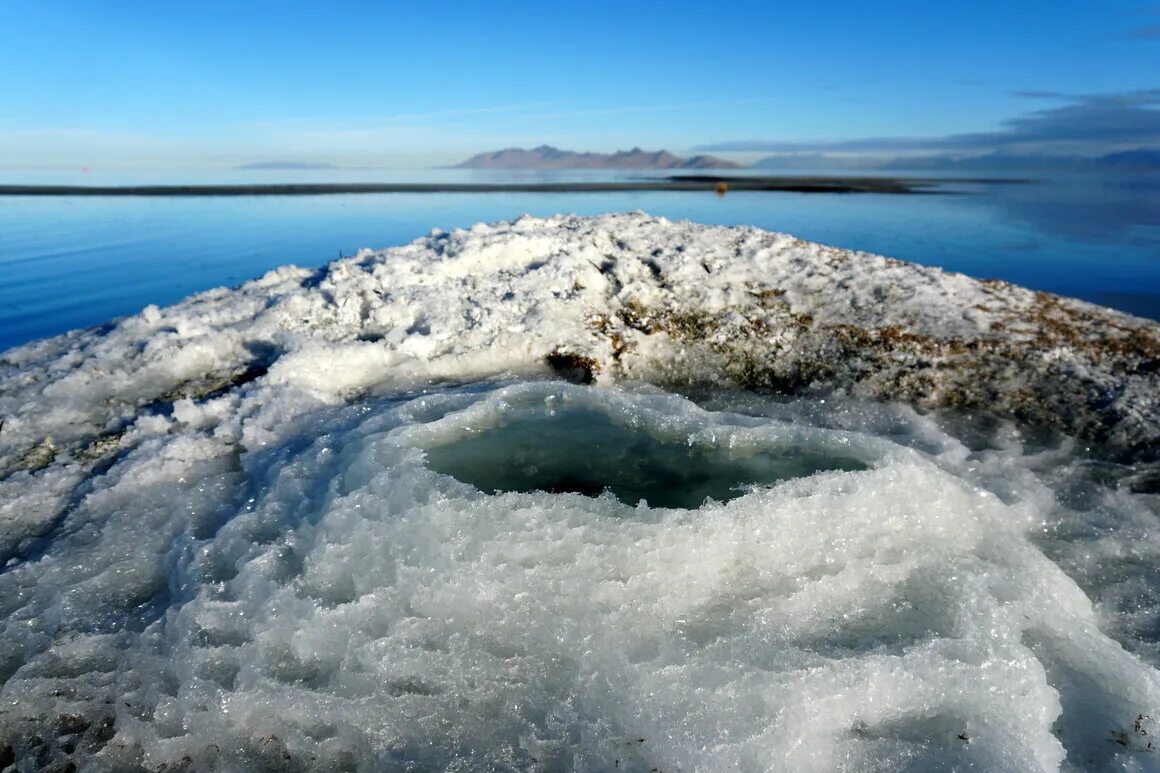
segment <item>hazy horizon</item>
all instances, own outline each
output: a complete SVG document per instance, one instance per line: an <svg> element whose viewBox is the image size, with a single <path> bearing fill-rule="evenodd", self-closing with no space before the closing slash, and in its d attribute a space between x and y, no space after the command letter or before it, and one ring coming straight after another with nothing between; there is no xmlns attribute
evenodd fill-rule
<svg viewBox="0 0 1160 773"><path fill-rule="evenodd" d="M1093 3L982 3L953 8L918 2L890 2L869 8L849 0L820 11L741 2L708 8L688 2L626 8L607 1L545 13L539 5L519 4L497 9L454 3L434 12L361 3L280 5L276 13L214 0L194 7L157 7L134 0L93 4L67 0L50 6L12 6L0 33L8 77L0 90L0 168L223 166L278 160L394 168L450 165L482 151L547 144L575 151L611 152L636 146L686 155L709 152L745 163L772 153L902 154L1001 150L1087 156L1160 143L1160 6Z"/></svg>

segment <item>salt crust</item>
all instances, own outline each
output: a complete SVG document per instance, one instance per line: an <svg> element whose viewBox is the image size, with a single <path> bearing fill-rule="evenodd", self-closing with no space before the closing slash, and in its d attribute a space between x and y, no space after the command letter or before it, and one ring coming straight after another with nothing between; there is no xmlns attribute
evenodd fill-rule
<svg viewBox="0 0 1160 773"><path fill-rule="evenodd" d="M521 220L430 237L384 253L365 252L317 271L284 267L238 289L209 291L174 306L8 351L0 368L0 752L27 768L79 761L92 769L232 768L765 769L1153 769L1160 681L1148 643L1130 632L1154 607L1095 609L1086 592L1143 601L1156 583L1130 567L1156 565L1155 513L1130 495L1107 491L1085 509L1069 511L1017 445L975 453L909 409L860 403L857 396L979 408L1084 434L1129 457L1147 453L1157 433L1155 325L1094 306L749 229L709 228L633 214ZM423 445L498 420L527 401L576 401L647 429L734 447L785 440L854 449L871 469L815 475L686 513L569 495L486 494L423 467ZM805 394L800 406L714 413L640 383L761 387ZM596 388L551 382L438 390L437 383L550 376L552 363Z"/></svg>
<svg viewBox="0 0 1160 773"><path fill-rule="evenodd" d="M148 407L212 393L258 378L259 387L298 386L319 402L334 403L369 390L389 393L439 381L465 381L499 375L542 375L552 352L567 353L588 364L597 383L612 385L627 379L659 384L711 383L794 393L833 390L926 406L958 406L1051 426L1128 455L1154 455L1160 445L1160 325L1091 304L862 253L835 249L752 228L709 227L635 213L588 217L530 218L429 235L405 246L339 260L318 271L285 266L235 290L214 289L162 310L152 306L109 327L70 333L7 351L0 360L0 471L38 465L47 457L81 453L80 444L123 430Z"/></svg>

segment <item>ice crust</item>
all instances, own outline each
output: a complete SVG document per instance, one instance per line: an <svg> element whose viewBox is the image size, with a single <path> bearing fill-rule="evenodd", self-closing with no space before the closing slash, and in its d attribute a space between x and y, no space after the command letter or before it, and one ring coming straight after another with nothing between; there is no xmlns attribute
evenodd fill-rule
<svg viewBox="0 0 1160 773"><path fill-rule="evenodd" d="M856 377L820 372L788 401L730 389L763 372L769 387L772 352L822 340L785 320L810 315L809 329L869 331L861 366L897 355L898 373L924 373L904 336L981 340L1005 325L1004 346L1035 345L1034 324L1088 331L1054 354L1075 380L1117 382L1118 397L1070 428L1100 436L1117 452L1139 453L1156 430L1154 374L1124 362L1147 362L1149 323L1058 299L750 230L712 229L637 215L536 219L434 235L406 247L337 262L321 272L289 268L227 291L6 352L0 365L0 766L86 769L1160 770L1160 529L1155 496L1132 484L1151 467L1093 458L1074 442L983 416L959 432L954 423L880 398L878 372ZM738 454L785 447L856 460L867 468L796 478L691 510L626 504L609 495L486 492L427 468L424 451L539 410L602 412L613 424ZM550 380L546 354L562 356L592 387ZM1055 322L1028 322L1025 332L1002 315L1049 303ZM714 386L694 403L672 386Z"/></svg>

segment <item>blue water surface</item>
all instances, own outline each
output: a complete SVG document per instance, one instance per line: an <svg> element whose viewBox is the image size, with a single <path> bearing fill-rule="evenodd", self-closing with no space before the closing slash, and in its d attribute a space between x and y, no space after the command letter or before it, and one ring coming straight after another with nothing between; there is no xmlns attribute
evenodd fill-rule
<svg viewBox="0 0 1160 773"><path fill-rule="evenodd" d="M593 214L631 210L711 224L750 224L837 246L868 251L982 277L994 277L1160 319L1160 181L1145 173L1110 177L1074 173L1026 183L988 184L959 183L936 195L822 194L734 192L722 197L699 193L471 194L369 194L314 196L201 198L0 197L0 349L137 312L148 303L163 305L212 287L236 285L286 263L315 267L364 247L379 248L405 243L436 228L447 229L530 214ZM337 172L326 170L304 175L311 181L369 180L446 181L481 180L480 174L443 170L429 173ZM148 182L252 182L253 172L247 178L170 176ZM9 172L3 182L76 182L51 176L22 179ZM264 173L263 182L303 180L304 173ZM108 184L142 182L129 177L82 181ZM487 173L489 179L527 179L528 175Z"/></svg>

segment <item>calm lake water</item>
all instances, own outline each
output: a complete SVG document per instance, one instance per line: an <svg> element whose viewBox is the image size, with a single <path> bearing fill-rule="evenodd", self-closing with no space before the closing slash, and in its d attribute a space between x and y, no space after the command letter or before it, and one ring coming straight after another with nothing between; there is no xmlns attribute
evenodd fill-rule
<svg viewBox="0 0 1160 773"><path fill-rule="evenodd" d="M945 195L816 194L737 192L722 197L686 192L551 194L377 194L277 197L186 198L0 197L0 349L133 313L150 303L164 305L210 287L236 285L286 263L315 266L364 247L379 248L405 243L435 228L450 229L527 214L591 214L638 209L657 215L712 224L747 224L841 247L864 250L982 277L994 277L1160 319L1160 179L1143 174L1109 177L1075 173L1019 184L957 184ZM91 175L2 172L0 183L82 184L396 181L453 182L560 179L560 174L434 171L326 170L307 172L242 172ZM610 173L568 174L568 179L601 179Z"/></svg>

